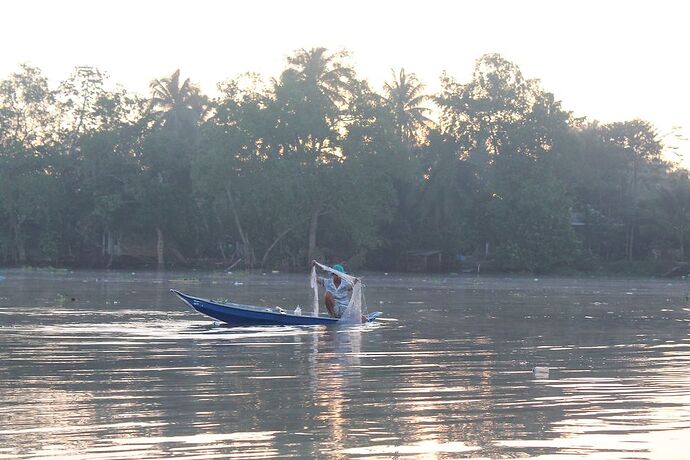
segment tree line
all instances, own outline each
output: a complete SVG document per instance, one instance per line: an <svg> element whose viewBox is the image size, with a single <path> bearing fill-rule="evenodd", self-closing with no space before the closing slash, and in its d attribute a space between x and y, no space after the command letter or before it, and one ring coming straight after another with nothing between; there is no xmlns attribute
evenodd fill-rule
<svg viewBox="0 0 690 460"><path fill-rule="evenodd" d="M55 88L38 69L26 64L0 82L0 265L50 264L55 266L108 267L145 263L161 265L297 269L313 259L346 260L353 266L380 269L404 268L405 258L416 251L441 251L446 269L457 269L461 261L479 261L498 270L545 272L567 268L595 270L604 266L622 266L662 259L686 260L685 246L690 224L690 182L687 171L662 159L663 141L650 123L636 120L604 124L574 116L536 80L525 78L517 65L494 53L479 57L470 80L463 83L444 73L438 94L429 94L415 75L400 68L378 93L349 65L347 53L316 48L296 50L277 79L248 74L218 84L218 96L211 98L178 72L152 82L148 96L133 94L120 86L110 90L105 73L93 67L79 67Z"/></svg>

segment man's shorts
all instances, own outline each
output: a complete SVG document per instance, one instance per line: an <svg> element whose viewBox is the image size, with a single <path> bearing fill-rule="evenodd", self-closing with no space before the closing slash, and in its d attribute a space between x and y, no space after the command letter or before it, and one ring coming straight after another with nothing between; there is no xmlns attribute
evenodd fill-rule
<svg viewBox="0 0 690 460"><path fill-rule="evenodd" d="M337 318L341 318L347 308L348 304L344 304L336 303L334 308L335 310L335 314Z"/></svg>

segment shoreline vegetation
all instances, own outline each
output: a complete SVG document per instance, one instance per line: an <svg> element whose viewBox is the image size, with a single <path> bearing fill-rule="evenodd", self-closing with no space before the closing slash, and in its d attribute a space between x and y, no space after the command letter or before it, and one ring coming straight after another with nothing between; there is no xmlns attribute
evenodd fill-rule
<svg viewBox="0 0 690 460"><path fill-rule="evenodd" d="M536 273L532 271L509 271L499 268L476 271L476 266L471 269L460 267L455 269L449 268L432 271L412 271L403 269L387 271L364 268L359 268L357 272L366 276L430 276L483 277L505 276L521 278L546 277L568 278L659 279L687 279L690 275L690 264L681 264L670 261L655 262L649 261L641 261L633 263L601 265L594 270L581 271L565 267L560 267L548 272ZM191 274L195 273L216 276L242 277L254 274L270 275L287 274L305 275L307 269L298 267L285 270L254 268L242 268L229 270L221 261L201 261L200 263L182 266L173 264L161 267L154 263L146 264L131 264L109 267L61 266L44 265L0 266L0 270L13 272L20 271L43 273L77 273L81 271L88 271L132 274L161 272ZM0 280L5 279L5 275L0 275Z"/></svg>
<svg viewBox="0 0 690 460"><path fill-rule="evenodd" d="M380 92L358 75L346 52L315 48L297 50L286 62L284 71L275 80L249 73L218 83L218 96L211 98L178 71L150 83L150 95L136 95L119 86L112 89L105 72L92 67L77 67L68 79L53 86L36 67L25 65L0 81L0 267L43 266L86 268L186 268L300 271L313 259L343 261L356 270L487 273L685 275L689 272L686 246L690 224L690 181L687 170L668 160L667 138L643 119L604 123L574 116L535 79L526 78L517 65L494 53L478 57L470 81L461 82L443 73L440 92L430 95L413 73L397 68Z"/></svg>

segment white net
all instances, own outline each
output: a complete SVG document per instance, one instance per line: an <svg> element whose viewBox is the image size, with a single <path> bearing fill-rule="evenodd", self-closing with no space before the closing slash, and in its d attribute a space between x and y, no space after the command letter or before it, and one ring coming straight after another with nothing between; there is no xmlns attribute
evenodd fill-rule
<svg viewBox="0 0 690 460"><path fill-rule="evenodd" d="M318 316L319 312L319 298L317 277L316 270L316 265L312 266L310 281L310 287L313 292L312 307L313 316Z"/></svg>
<svg viewBox="0 0 690 460"><path fill-rule="evenodd" d="M318 284L316 274L316 266L327 272L338 275L342 280L352 286L352 293L347 307L340 319L341 322L354 323L362 323L363 297L363 292L361 280L355 277L321 264L317 262L315 266L312 267L310 284L313 291L313 314L317 317L319 307Z"/></svg>

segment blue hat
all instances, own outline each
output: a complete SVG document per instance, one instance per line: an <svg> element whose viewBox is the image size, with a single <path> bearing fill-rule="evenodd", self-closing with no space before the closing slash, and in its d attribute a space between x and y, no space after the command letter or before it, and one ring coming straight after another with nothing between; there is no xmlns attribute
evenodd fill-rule
<svg viewBox="0 0 690 460"><path fill-rule="evenodd" d="M341 264L335 264L333 267L334 270L344 273L346 273L345 269L344 268Z"/></svg>

